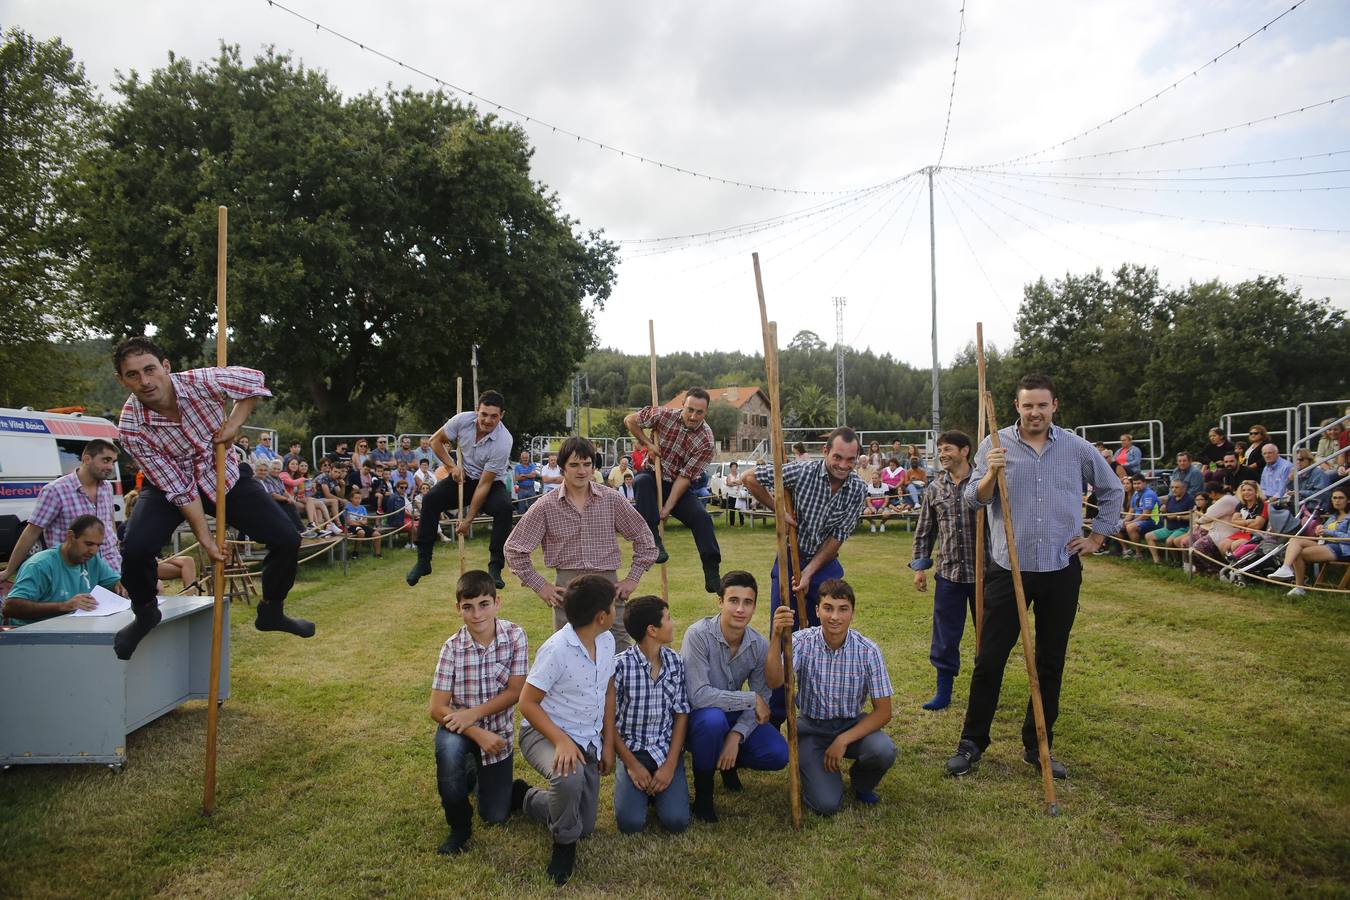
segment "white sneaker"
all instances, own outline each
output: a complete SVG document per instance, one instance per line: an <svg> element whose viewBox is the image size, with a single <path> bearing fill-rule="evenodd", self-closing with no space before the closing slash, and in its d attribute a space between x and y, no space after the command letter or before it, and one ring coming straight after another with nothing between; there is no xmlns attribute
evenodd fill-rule
<svg viewBox="0 0 1350 900"><path fill-rule="evenodd" d="M1195 572L1193 564L1185 561L1182 565L1183 573L1189 576L1194 575Z"/></svg>
<svg viewBox="0 0 1350 900"><path fill-rule="evenodd" d="M1294 580L1295 574L1291 567L1287 565L1283 565L1269 576L1269 577L1275 580Z"/></svg>
<svg viewBox="0 0 1350 900"><path fill-rule="evenodd" d="M877 527L875 523L871 523L873 524L870 524L870 533L877 533Z"/></svg>
<svg viewBox="0 0 1350 900"><path fill-rule="evenodd" d="M886 530L886 526L883 522L880 526L880 531L884 534Z"/></svg>
<svg viewBox="0 0 1350 900"><path fill-rule="evenodd" d="M1288 592L1286 596L1293 597L1299 597L1306 596L1307 592L1303 587L1296 587Z"/></svg>

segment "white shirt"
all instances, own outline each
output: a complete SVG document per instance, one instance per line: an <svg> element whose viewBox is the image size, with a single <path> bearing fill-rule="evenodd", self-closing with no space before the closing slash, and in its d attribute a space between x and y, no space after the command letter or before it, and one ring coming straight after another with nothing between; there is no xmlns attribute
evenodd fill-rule
<svg viewBox="0 0 1350 900"><path fill-rule="evenodd" d="M570 622L546 640L539 648L526 681L546 694L540 706L553 723L571 737L583 751L590 745L598 755L601 748L601 733L607 689L615 670L614 637L609 631L602 632L595 638L595 660L591 659Z"/></svg>
<svg viewBox="0 0 1350 900"><path fill-rule="evenodd" d="M545 464L541 469L541 476L545 476L561 478L563 473L559 466ZM543 483L543 492L546 493L557 489L561 486L561 482L554 482L552 483Z"/></svg>

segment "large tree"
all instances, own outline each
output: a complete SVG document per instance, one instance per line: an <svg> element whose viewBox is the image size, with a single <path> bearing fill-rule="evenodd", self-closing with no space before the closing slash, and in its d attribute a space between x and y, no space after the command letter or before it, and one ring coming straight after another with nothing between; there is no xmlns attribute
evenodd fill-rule
<svg viewBox="0 0 1350 900"><path fill-rule="evenodd" d="M71 286L70 273L79 249L71 228L69 205L73 161L88 144L99 105L71 51L58 39L39 41L22 31L10 29L0 45L0 349L0 406L41 405L78 402L84 382L69 378L71 351L52 342L78 336L88 319Z"/></svg>
<svg viewBox="0 0 1350 900"><path fill-rule="evenodd" d="M123 99L109 117L102 147L86 157L83 229L89 253L81 275L103 326L117 336L153 327L181 366L200 362L213 331L216 205L230 206L230 313L232 360L264 369L285 400L309 408L315 430L343 432L388 422L400 401L426 425L435 425L453 408L455 375L469 383L471 345L479 343L479 386L503 391L512 428L527 433L547 417L543 407L580 361L592 339L589 304L602 305L613 284L616 248L595 232L581 233L552 193L530 177L530 148L523 131L434 93L398 92L345 99L318 73L270 50L245 65L237 48L225 47L212 63L197 66L175 57L144 81L133 74L116 85Z"/></svg>

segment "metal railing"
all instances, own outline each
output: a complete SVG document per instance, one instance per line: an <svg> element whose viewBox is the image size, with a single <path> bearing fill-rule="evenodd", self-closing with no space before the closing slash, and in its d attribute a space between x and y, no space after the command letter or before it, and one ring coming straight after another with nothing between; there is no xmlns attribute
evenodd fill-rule
<svg viewBox="0 0 1350 900"><path fill-rule="evenodd" d="M1293 509L1300 510L1302 501L1299 475L1328 461L1337 459L1343 451L1339 447L1328 454L1319 458L1313 448L1322 435L1338 425L1343 428L1350 425L1350 413L1325 425L1309 431L1294 442L1290 449L1290 457L1295 460L1295 474L1293 480ZM1350 483L1350 475L1337 478L1333 477L1329 484L1310 495L1309 499L1325 494L1328 498L1334 489ZM1314 457L1313 461L1302 469L1297 469L1297 451L1305 447L1310 449ZM1299 408L1309 407L1323 404L1303 404ZM1344 401L1330 401L1338 404Z"/></svg>
<svg viewBox="0 0 1350 900"><path fill-rule="evenodd" d="M1314 420L1313 409L1332 407L1331 418L1336 418L1336 413L1338 409L1343 423L1346 415L1350 415L1350 400L1331 400L1300 403L1296 408L1296 426L1298 430L1298 438L1301 439L1321 426Z"/></svg>
<svg viewBox="0 0 1350 900"><path fill-rule="evenodd" d="M1166 458L1165 432L1162 420L1153 419L1126 422L1103 423L1077 426L1073 431L1090 442L1095 442L1087 433L1092 430L1109 429L1117 436L1114 440L1099 439L1101 443L1110 448L1118 448L1123 445L1118 436L1123 433L1131 435L1134 445L1139 446L1141 451L1141 462L1148 461L1147 469L1157 469L1159 461ZM1143 437L1142 432L1147 429L1147 437Z"/></svg>
<svg viewBox="0 0 1350 900"><path fill-rule="evenodd" d="M370 433L361 433L359 434L322 434L314 436L312 440L312 456L313 464L317 466L321 458L328 453L329 441L333 442L334 447L340 441L350 442L354 445L355 441L363 439L372 440L383 436L393 443L394 436L390 434Z"/></svg>
<svg viewBox="0 0 1350 900"><path fill-rule="evenodd" d="M1227 438L1231 441L1248 437L1248 428L1255 424L1264 425L1272 439L1279 435L1284 439L1275 441L1284 449L1282 455L1287 455L1291 445L1298 437L1297 411L1295 407L1279 407L1267 409L1224 413L1220 418L1220 426ZM1266 422L1279 422L1283 418L1283 429L1271 428ZM1233 425L1235 421L1248 423L1234 431Z"/></svg>

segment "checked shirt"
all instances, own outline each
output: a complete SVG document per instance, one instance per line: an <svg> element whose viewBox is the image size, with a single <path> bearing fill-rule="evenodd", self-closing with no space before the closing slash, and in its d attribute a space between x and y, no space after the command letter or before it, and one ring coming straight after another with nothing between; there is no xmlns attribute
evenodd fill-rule
<svg viewBox="0 0 1350 900"><path fill-rule="evenodd" d="M817 720L857 717L864 701L868 696L874 700L890 697L894 692L878 645L850 628L839 650L831 650L825 642L821 627L813 627L795 632L792 637L793 665L798 676L800 712L803 716Z"/></svg>
<svg viewBox="0 0 1350 900"><path fill-rule="evenodd" d="M667 646L660 649L661 669L658 679L652 680L650 663L639 647L634 646L617 655L614 676L618 731L628 749L633 752L645 749L657 766L662 766L668 757L673 733L674 714L690 713L684 660Z"/></svg>
<svg viewBox="0 0 1350 900"><path fill-rule="evenodd" d="M832 537L842 542L851 536L863 512L867 491L865 482L853 471L837 491L832 490L830 476L823 460L804 460L786 464L783 468L783 480L792 496L797 527L798 548L804 562L814 556L826 538ZM770 462L755 467L754 479L768 490L774 490L774 469Z"/></svg>
<svg viewBox="0 0 1350 900"><path fill-rule="evenodd" d="M923 570L932 566L935 543L942 547L937 567L937 574L948 581L964 583L975 583L976 516L974 511L964 507L963 492L974 469L958 484L946 470L930 481L925 491L914 539L912 569Z"/></svg>
<svg viewBox="0 0 1350 900"><path fill-rule="evenodd" d="M615 490L589 481L589 495L584 510L578 511L562 489L548 492L531 506L516 525L505 545L504 552L509 567L525 586L537 592L548 582L531 566L531 553L543 544L545 565L552 568L599 572L616 571L621 561L621 552L615 534L621 534L633 543L633 560L628 578L636 583L655 562L657 552L652 532L635 508Z"/></svg>
<svg viewBox="0 0 1350 900"><path fill-rule="evenodd" d="M97 502L90 501L79 479L78 472L71 472L47 484L41 489L35 509L29 517L30 523L43 529L47 548L56 548L62 544L71 524L78 517L89 514L95 515L104 523L105 537L98 553L116 573L121 571L121 558L114 519L112 483L104 481L97 485Z"/></svg>
<svg viewBox="0 0 1350 900"><path fill-rule="evenodd" d="M471 708L484 704L504 691L510 677L528 675L528 642L524 628L498 617L494 641L486 647L478 645L465 625L443 645L432 682L432 690L450 692L452 709ZM484 756L481 763L489 765L507 758L513 751L514 707L509 708L478 720L475 725L501 736L507 743L499 753Z"/></svg>
<svg viewBox="0 0 1350 900"><path fill-rule="evenodd" d="M663 480L671 481L682 476L696 481L715 456L715 439L711 429L705 421L697 430L692 431L684 427L680 410L648 406L639 411L637 421L640 427L654 429L661 458Z"/></svg>
<svg viewBox="0 0 1350 900"><path fill-rule="evenodd" d="M174 421L146 407L133 395L125 402L119 422L120 442L134 458L149 482L161 490L170 502L181 508L197 499L199 489L212 501L216 500L216 489L213 436L225 419L224 401L273 396L265 386L263 373L254 369L232 366L221 368L206 368L169 373L182 420ZM239 461L234 453L226 453L226 492L233 488L239 478Z"/></svg>

